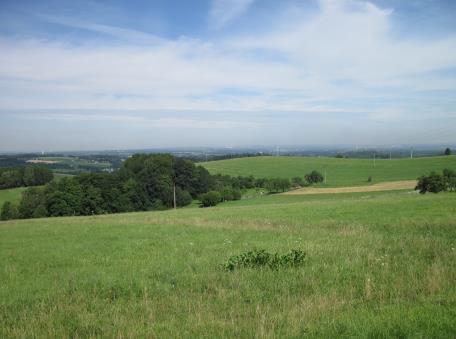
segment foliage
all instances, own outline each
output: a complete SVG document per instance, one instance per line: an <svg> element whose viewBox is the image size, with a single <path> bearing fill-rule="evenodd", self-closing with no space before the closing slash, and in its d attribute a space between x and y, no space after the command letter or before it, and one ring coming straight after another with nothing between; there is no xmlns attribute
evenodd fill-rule
<svg viewBox="0 0 456 339"><path fill-rule="evenodd" d="M306 186L306 183L304 179L300 177L293 177L291 181L291 185L294 187L302 187Z"/></svg>
<svg viewBox="0 0 456 339"><path fill-rule="evenodd" d="M215 186L215 181L205 168L195 166L191 161L174 157L168 154L156 154L152 155L138 154L127 159L119 170L112 173L85 173L69 177L65 177L58 181L49 183L42 189L32 188L24 192L19 207L19 217L24 218L51 216L87 215L109 213L149 210L161 210L173 207L174 185L176 189L176 202L179 207L187 205L196 197ZM32 168L26 168L24 176L26 182L29 183L34 173L42 173Z"/></svg>
<svg viewBox="0 0 456 339"><path fill-rule="evenodd" d="M454 170L448 169L444 169L443 172L443 177L445 181L446 185L446 189L449 191L456 191L456 173Z"/></svg>
<svg viewBox="0 0 456 339"><path fill-rule="evenodd" d="M201 203L203 207L209 207L216 206L221 200L221 196L219 192L215 191L210 191L201 195Z"/></svg>
<svg viewBox="0 0 456 339"><path fill-rule="evenodd" d="M442 174L431 172L428 176L424 175L418 178L418 182L415 188L417 190L422 194L427 192L436 193L443 191L456 191L456 172L452 170L448 169L444 169Z"/></svg>
<svg viewBox="0 0 456 339"><path fill-rule="evenodd" d="M242 253L242 254L230 257L223 266L225 270L232 271L239 268L260 268L265 267L271 269L275 269L300 266L303 262L306 254L303 251L294 249L284 255L280 255L277 253L270 253L263 249L264 250L254 250Z"/></svg>
<svg viewBox="0 0 456 339"><path fill-rule="evenodd" d="M323 182L324 178L322 174L319 172L315 170L313 170L313 171L305 175L305 177L306 181L310 184L320 183Z"/></svg>
<svg viewBox="0 0 456 339"><path fill-rule="evenodd" d="M284 192L290 188L291 184L289 179L283 178L273 178L265 181L265 188L271 193L281 192L280 191Z"/></svg>
<svg viewBox="0 0 456 339"><path fill-rule="evenodd" d="M446 148L444 152L444 155L448 156L452 154L450 153L452 153L450 148Z"/></svg>
<svg viewBox="0 0 456 339"><path fill-rule="evenodd" d="M184 190L182 190L179 186L176 190L176 203L178 207L186 206L192 203L192 197L191 195L188 191Z"/></svg>
<svg viewBox="0 0 456 339"><path fill-rule="evenodd" d="M11 188L25 186L38 186L43 185L53 180L53 174L51 170L45 167L35 166L23 166L25 167L9 168L0 168L0 189Z"/></svg>
<svg viewBox="0 0 456 339"><path fill-rule="evenodd" d="M3 204L0 215L0 220L5 220L16 219L18 216L17 207L12 203L8 201L7 201Z"/></svg>

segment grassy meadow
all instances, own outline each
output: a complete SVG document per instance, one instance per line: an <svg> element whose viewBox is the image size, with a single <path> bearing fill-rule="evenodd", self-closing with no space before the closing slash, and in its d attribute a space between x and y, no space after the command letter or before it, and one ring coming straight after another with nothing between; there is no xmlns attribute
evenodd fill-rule
<svg viewBox="0 0 456 339"><path fill-rule="evenodd" d="M226 174L234 176L251 176L268 178L275 177L291 178L297 176L301 177L313 170L318 170L323 174L326 170L327 176L327 186L348 186L367 185L368 176L372 176L372 183L414 179L431 171L440 171L445 168L456 169L456 156L428 157L410 159L406 158L400 159L376 159L374 168L374 159L346 159L323 157L293 157L283 156L279 157L270 156L250 157L216 161L201 163L213 174Z"/></svg>
<svg viewBox="0 0 456 339"><path fill-rule="evenodd" d="M205 209L185 209L87 217L54 218L0 222L0 337L153 337L166 338L211 337L245 337L324 338L347 337L382 338L451 338L456 334L456 194L448 193L421 195L407 191L308 196L273 195L256 199L236 201ZM303 249L307 255L303 266L279 270L261 269L243 269L227 272L220 267L229 257L255 248L284 253L292 249Z"/></svg>
<svg viewBox="0 0 456 339"><path fill-rule="evenodd" d="M16 187L18 188L4 189L0 189L0 210L2 205L3 207L4 202L9 201L15 203L19 203L21 196L22 192L27 188L24 187Z"/></svg>

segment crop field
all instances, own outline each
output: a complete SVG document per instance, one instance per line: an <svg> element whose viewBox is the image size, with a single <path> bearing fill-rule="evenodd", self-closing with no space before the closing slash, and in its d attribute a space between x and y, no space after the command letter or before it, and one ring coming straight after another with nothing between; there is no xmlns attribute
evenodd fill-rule
<svg viewBox="0 0 456 339"><path fill-rule="evenodd" d="M1 189L0 192L0 209L2 205L3 207L4 202L9 201L14 203L18 203L19 202L21 198L21 193L27 188L23 187L19 187L17 188L5 189Z"/></svg>
<svg viewBox="0 0 456 339"><path fill-rule="evenodd" d="M0 337L157 337L161 338L216 337L302 337L321 338L352 337L453 338L456 333L456 193L422 194L407 191L313 195L275 195L226 203L207 209L196 208L111 215L23 220L0 222ZM297 248L307 253L302 266L288 268L242 268L227 272L221 267L229 257L254 249L264 249L272 253L284 253Z"/></svg>
<svg viewBox="0 0 456 339"><path fill-rule="evenodd" d="M356 186L369 184L367 178L372 177L372 183L389 181L412 180L431 171L440 171L445 168L456 169L456 156L436 157L428 157L409 159L376 159L374 167L374 159L345 159L322 157L282 157L264 156L262 157L254 157L215 161L203 163L201 164L214 174L221 173L236 176L240 175L245 176L252 175L256 177L263 177L267 178L276 177L291 178L297 176L301 177L313 170L320 171L323 175L326 171L327 179L327 186Z"/></svg>

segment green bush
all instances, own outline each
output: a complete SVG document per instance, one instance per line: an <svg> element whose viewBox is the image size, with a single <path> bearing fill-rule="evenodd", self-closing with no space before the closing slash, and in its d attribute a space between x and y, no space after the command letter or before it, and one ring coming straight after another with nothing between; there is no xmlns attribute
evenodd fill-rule
<svg viewBox="0 0 456 339"><path fill-rule="evenodd" d="M178 207L186 206L190 204L191 204L192 200L191 194L187 191L179 188L176 191L176 202Z"/></svg>
<svg viewBox="0 0 456 339"><path fill-rule="evenodd" d="M277 253L270 253L264 250L254 250L243 253L242 254L230 257L223 266L224 270L230 271L241 268L261 268L263 267L273 269L295 267L303 264L306 255L304 251L292 249L288 254L280 255Z"/></svg>
<svg viewBox="0 0 456 339"><path fill-rule="evenodd" d="M210 191L201 195L201 203L203 207L207 207L216 206L221 200L221 195L216 191Z"/></svg>
<svg viewBox="0 0 456 339"><path fill-rule="evenodd" d="M446 189L450 191L456 191L456 173L454 170L448 169L444 169L443 172L443 177L445 181L446 185Z"/></svg>
<svg viewBox="0 0 456 339"><path fill-rule="evenodd" d="M15 219L18 217L18 213L17 208L14 204L8 201L6 201L3 205L1 210L0 217L1 220L6 220Z"/></svg>
<svg viewBox="0 0 456 339"><path fill-rule="evenodd" d="M313 170L313 171L305 175L305 177L306 181L310 184L319 183L323 182L324 178L322 174L315 170Z"/></svg>
<svg viewBox="0 0 456 339"><path fill-rule="evenodd" d="M415 190L419 190L420 193L423 194L427 192L437 193L446 190L446 183L445 178L441 175L435 172L431 172L430 175L426 176L421 176L418 180L417 187L416 185Z"/></svg>
<svg viewBox="0 0 456 339"><path fill-rule="evenodd" d="M293 177L291 181L291 185L294 187L304 187L306 184L304 179L300 177Z"/></svg>

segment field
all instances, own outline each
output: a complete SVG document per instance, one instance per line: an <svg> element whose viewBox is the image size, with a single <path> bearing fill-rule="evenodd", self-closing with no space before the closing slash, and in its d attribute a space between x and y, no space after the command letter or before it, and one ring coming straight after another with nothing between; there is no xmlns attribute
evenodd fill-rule
<svg viewBox="0 0 456 339"><path fill-rule="evenodd" d="M421 195L408 191L314 195L270 195L262 198L230 202L213 208L84 217L56 218L0 222L0 337L157 337L161 338L216 337L314 337L325 338L348 337L383 338L391 337L448 338L456 336L456 194L448 193ZM303 266L289 269L241 269L230 272L223 271L220 266L231 256L254 248L283 253L291 249L303 249L307 255Z"/></svg>
<svg viewBox="0 0 456 339"><path fill-rule="evenodd" d="M108 170L112 168L111 162L103 161L97 161L84 159L76 157L40 157L35 160L30 160L54 165L55 168L54 171L57 174L73 174L77 173L81 171L91 171Z"/></svg>
<svg viewBox="0 0 456 339"><path fill-rule="evenodd" d="M202 163L212 174L218 173L236 176L240 175L244 176L253 175L257 177L279 177L290 178L298 176L302 177L314 169L327 174L327 186L356 186L368 184L368 177L372 176L372 183L389 181L410 180L414 179L433 170L440 171L445 168L456 169L456 156L436 157L427 157L411 159L376 159L374 168L374 159L343 159L322 157L318 158L306 157L278 157L267 156L262 157L255 157L224 160Z"/></svg>
<svg viewBox="0 0 456 339"><path fill-rule="evenodd" d="M0 192L0 210L4 203L4 202L9 201L15 203L19 203L19 202L21 198L21 193L27 188L23 187L19 187L17 188L5 189L1 189Z"/></svg>

